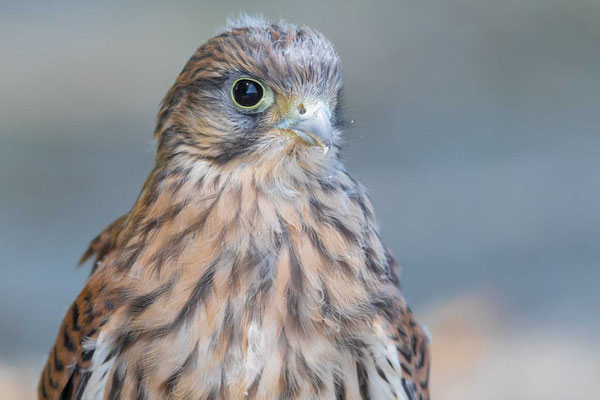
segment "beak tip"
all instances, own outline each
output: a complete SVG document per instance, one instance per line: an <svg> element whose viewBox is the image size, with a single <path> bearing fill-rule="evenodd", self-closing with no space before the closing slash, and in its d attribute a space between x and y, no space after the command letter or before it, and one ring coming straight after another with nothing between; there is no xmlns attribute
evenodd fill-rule
<svg viewBox="0 0 600 400"><path fill-rule="evenodd" d="M333 143L333 130L328 113L324 106L320 106L306 117L296 122L292 128L293 131L303 140L310 144L320 146L327 149L326 153Z"/></svg>

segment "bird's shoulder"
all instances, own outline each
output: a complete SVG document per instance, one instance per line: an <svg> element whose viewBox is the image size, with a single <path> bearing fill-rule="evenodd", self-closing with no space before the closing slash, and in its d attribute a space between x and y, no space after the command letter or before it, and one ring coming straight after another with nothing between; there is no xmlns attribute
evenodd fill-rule
<svg viewBox="0 0 600 400"><path fill-rule="evenodd" d="M92 268L92 273L97 267L97 266L115 247L118 235L122 230L124 228L125 224L129 217L129 213L128 212L111 223L99 234L91 241L78 263L80 265L93 257L94 264Z"/></svg>
<svg viewBox="0 0 600 400"><path fill-rule="evenodd" d="M38 386L38 395L40 399L78 399L85 393L88 382L93 372L94 354L98 347L97 343L104 326L111 314L116 308L119 296L115 291L115 285L109 271L97 271L97 267L114 251L118 235L121 231L129 215L125 214L113 222L91 241L79 262L80 264L93 257L94 262L91 275L85 286L68 309L63 319L54 345L49 355Z"/></svg>
<svg viewBox="0 0 600 400"><path fill-rule="evenodd" d="M388 310L387 315L378 315L373 322L373 332L375 339L369 348L370 353L363 367L368 377L369 392L372 398L391 399L424 400L429 399L429 373L430 363L428 343L429 339L422 327L417 323L410 309L404 304L397 304L391 312Z"/></svg>
<svg viewBox="0 0 600 400"><path fill-rule="evenodd" d="M79 399L83 394L92 372L94 353L97 348L96 344L103 327L114 308L113 300L109 294L108 286L103 274L96 273L91 276L86 285L68 309L62 322L54 345L49 355L38 386L38 395L40 399Z"/></svg>
<svg viewBox="0 0 600 400"><path fill-rule="evenodd" d="M406 303L400 289L400 268L391 252L386 247L386 253L388 258L389 272L388 279L384 290L387 294L382 297L388 300L379 302L379 311L372 320L369 344L365 349L367 353L361 358L363 363L359 368L358 372L359 382L364 393L363 398L422 400L429 400L430 355L429 350L429 336L425 330L416 320L410 308Z"/></svg>

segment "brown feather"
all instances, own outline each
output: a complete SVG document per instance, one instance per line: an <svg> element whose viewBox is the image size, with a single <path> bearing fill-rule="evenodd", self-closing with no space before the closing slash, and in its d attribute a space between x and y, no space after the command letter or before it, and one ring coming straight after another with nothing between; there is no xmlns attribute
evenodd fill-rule
<svg viewBox="0 0 600 400"><path fill-rule="evenodd" d="M113 248L116 242L117 236L122 229L128 217L127 213L113 222L103 231L91 241L88 247L77 263L79 266L86 262L90 257L94 257L94 263L93 270L95 270L96 266Z"/></svg>
<svg viewBox="0 0 600 400"><path fill-rule="evenodd" d="M305 27L265 24L233 29L207 42L193 55L167 96L159 113L156 134L159 140L157 162L131 211L107 227L90 245L81 262L94 255L98 266L66 315L40 381L40 399L77 398L98 377L93 374L105 365L107 370L106 380L100 380L106 398L299 399L318 398L345 399L403 398L428 399L428 341L408 309L398 287L397 266L377 235L373 207L363 187L348 175L339 160L336 146L329 154L277 133L273 124L297 98L319 95L334 110L342 81L338 58L322 35ZM265 80L282 102L258 119L230 111L227 98L218 101L219 88L230 79L227 74L243 72Z"/></svg>

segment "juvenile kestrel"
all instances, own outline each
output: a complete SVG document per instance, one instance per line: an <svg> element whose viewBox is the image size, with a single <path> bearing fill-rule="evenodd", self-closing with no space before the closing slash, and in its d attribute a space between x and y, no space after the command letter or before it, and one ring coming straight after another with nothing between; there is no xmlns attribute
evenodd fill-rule
<svg viewBox="0 0 600 400"><path fill-rule="evenodd" d="M397 266L377 234L372 205L363 187L346 172L338 155L341 120L339 113L342 84L341 64L331 44L318 31L285 23L275 24L248 18L203 44L188 62L162 103L155 133L158 143L156 163L131 211L110 225L91 243L82 260L95 256L95 267L87 283L66 314L38 385L41 399L428 399L429 362L426 336L415 321L398 288Z"/></svg>

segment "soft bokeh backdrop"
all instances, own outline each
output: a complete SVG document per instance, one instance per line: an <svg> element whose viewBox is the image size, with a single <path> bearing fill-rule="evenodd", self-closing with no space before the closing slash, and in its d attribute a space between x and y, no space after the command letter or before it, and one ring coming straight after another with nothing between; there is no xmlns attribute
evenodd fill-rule
<svg viewBox="0 0 600 400"><path fill-rule="evenodd" d="M38 371L55 337L62 315L85 281L90 268L75 270L75 263L90 239L131 206L153 162L153 126L157 105L192 52L231 16L244 11L306 24L323 31L334 43L345 66L348 114L353 121L344 153L348 169L370 189L385 239L402 263L404 293L418 316L433 334L433 391L435 399L600 399L600 26L599 0L402 0L386 2L300 1L80 2L2 1L0 16L0 362L0 389L4 398L32 398Z"/></svg>

